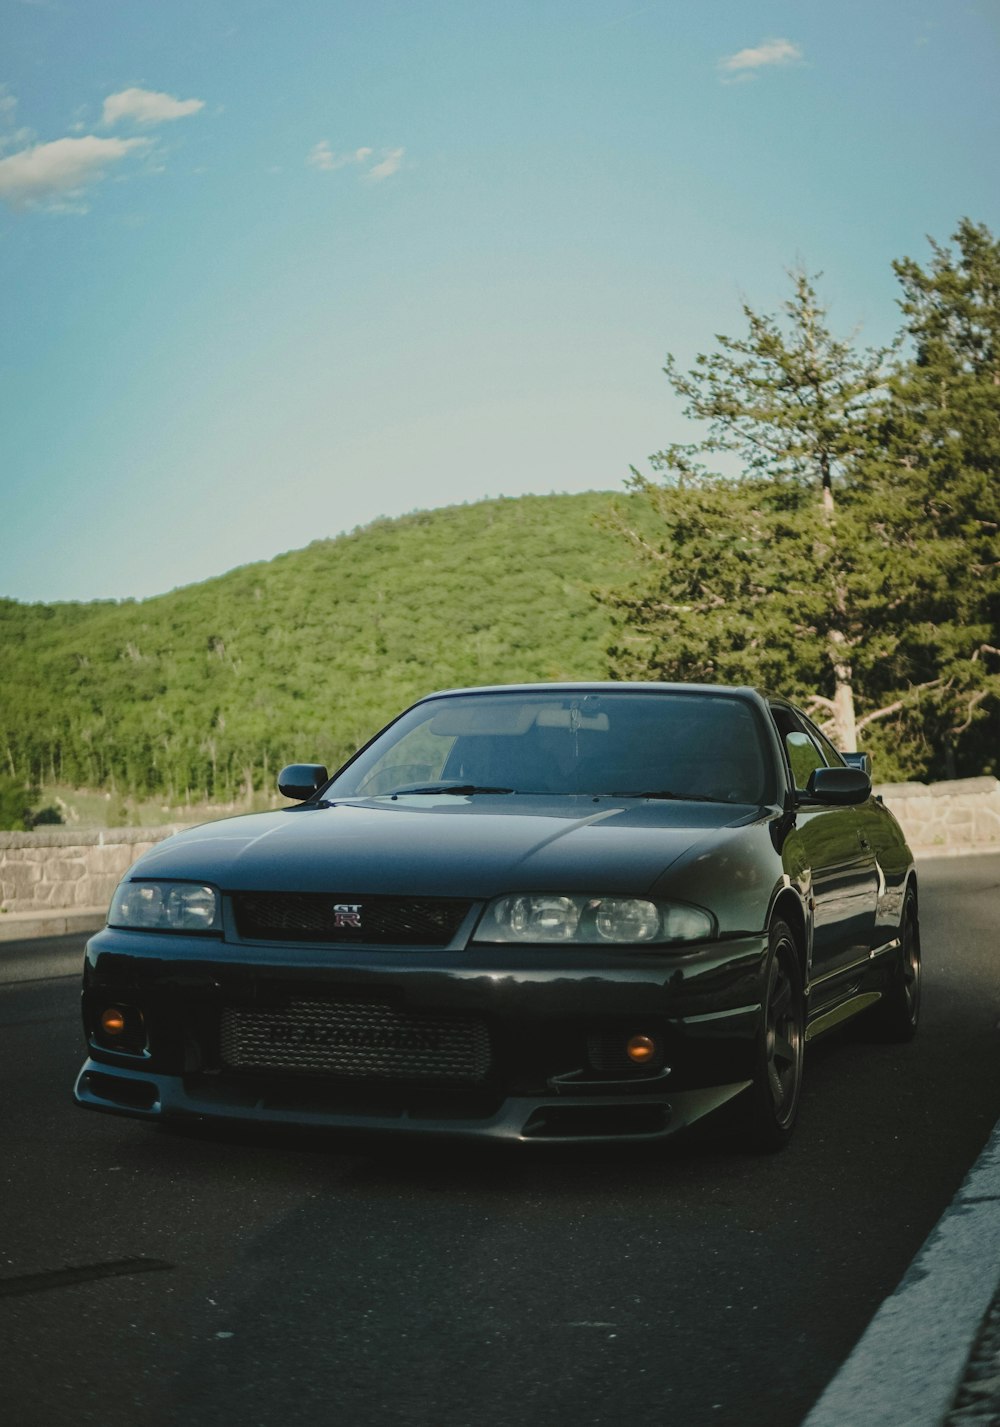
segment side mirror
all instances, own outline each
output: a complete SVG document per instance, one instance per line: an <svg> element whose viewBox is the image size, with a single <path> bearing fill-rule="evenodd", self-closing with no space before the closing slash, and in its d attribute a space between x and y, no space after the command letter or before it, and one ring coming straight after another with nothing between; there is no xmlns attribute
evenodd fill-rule
<svg viewBox="0 0 1000 1427"><path fill-rule="evenodd" d="M871 780L867 772L857 767L824 767L814 769L810 775L806 791L806 800L835 805L850 805L865 802L872 794Z"/></svg>
<svg viewBox="0 0 1000 1427"><path fill-rule="evenodd" d="M870 754L863 752L846 752L841 755L849 766L860 770L867 773L870 778L872 774L872 760Z"/></svg>
<svg viewBox="0 0 1000 1427"><path fill-rule="evenodd" d="M302 764L293 764L285 767L280 773L278 779L278 791L286 798L302 801L312 797L328 780L328 771L324 765Z"/></svg>

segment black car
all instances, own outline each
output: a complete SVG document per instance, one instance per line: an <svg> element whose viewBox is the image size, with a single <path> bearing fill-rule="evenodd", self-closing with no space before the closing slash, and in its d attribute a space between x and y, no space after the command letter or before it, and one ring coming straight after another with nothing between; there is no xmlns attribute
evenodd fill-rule
<svg viewBox="0 0 1000 1427"><path fill-rule="evenodd" d="M795 707L745 687L595 683L478 688L434 694L408 709L331 777L317 764L286 767L278 787L296 806L202 825L169 838L136 861L114 895L106 927L88 942L82 1003L89 1054L74 1089L81 1106L153 1120L227 1121L534 1141L659 1140L718 1109L750 1147L775 1150L787 1142L797 1115L806 1041L862 1012L885 1038L909 1039L917 1025L921 973L914 862L897 822L872 792L866 755L841 755Z"/></svg>

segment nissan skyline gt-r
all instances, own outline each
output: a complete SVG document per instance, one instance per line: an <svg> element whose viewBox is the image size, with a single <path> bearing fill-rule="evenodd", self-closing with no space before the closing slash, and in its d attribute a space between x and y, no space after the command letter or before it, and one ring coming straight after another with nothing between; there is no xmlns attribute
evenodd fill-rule
<svg viewBox="0 0 1000 1427"><path fill-rule="evenodd" d="M867 755L841 754L794 706L749 688L650 683L509 685L434 693L401 714L331 777L322 765L291 764L278 779L290 807L194 827L162 841L133 864L112 899L107 926L87 943L82 1008L89 1052L74 1089L81 1106L153 1121L226 1122L540 1142L663 1139L716 1110L747 1147L772 1151L786 1144L797 1117L806 1041L861 1013L881 1037L906 1041L916 1030L920 1000L918 896L913 860L897 822L872 792Z"/></svg>

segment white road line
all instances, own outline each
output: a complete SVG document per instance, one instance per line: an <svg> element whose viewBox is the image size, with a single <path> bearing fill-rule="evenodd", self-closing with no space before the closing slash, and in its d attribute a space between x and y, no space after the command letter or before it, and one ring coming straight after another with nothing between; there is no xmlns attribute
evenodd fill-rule
<svg viewBox="0 0 1000 1427"><path fill-rule="evenodd" d="M803 1427L938 1427L951 1405L981 1321L1000 1283L1000 1122L985 1148L893 1294L883 1303L857 1345L803 1423Z"/></svg>

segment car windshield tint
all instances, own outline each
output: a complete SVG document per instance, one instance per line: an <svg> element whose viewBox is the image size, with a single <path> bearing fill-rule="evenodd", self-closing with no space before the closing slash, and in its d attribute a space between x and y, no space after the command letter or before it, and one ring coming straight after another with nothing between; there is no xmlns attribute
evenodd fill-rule
<svg viewBox="0 0 1000 1427"><path fill-rule="evenodd" d="M773 799L772 779L758 715L748 700L733 696L705 694L548 692L542 690L519 693L484 693L432 699L412 709L389 728L336 779L325 797L426 795L448 791L558 795L584 794L691 799L757 804Z"/></svg>

